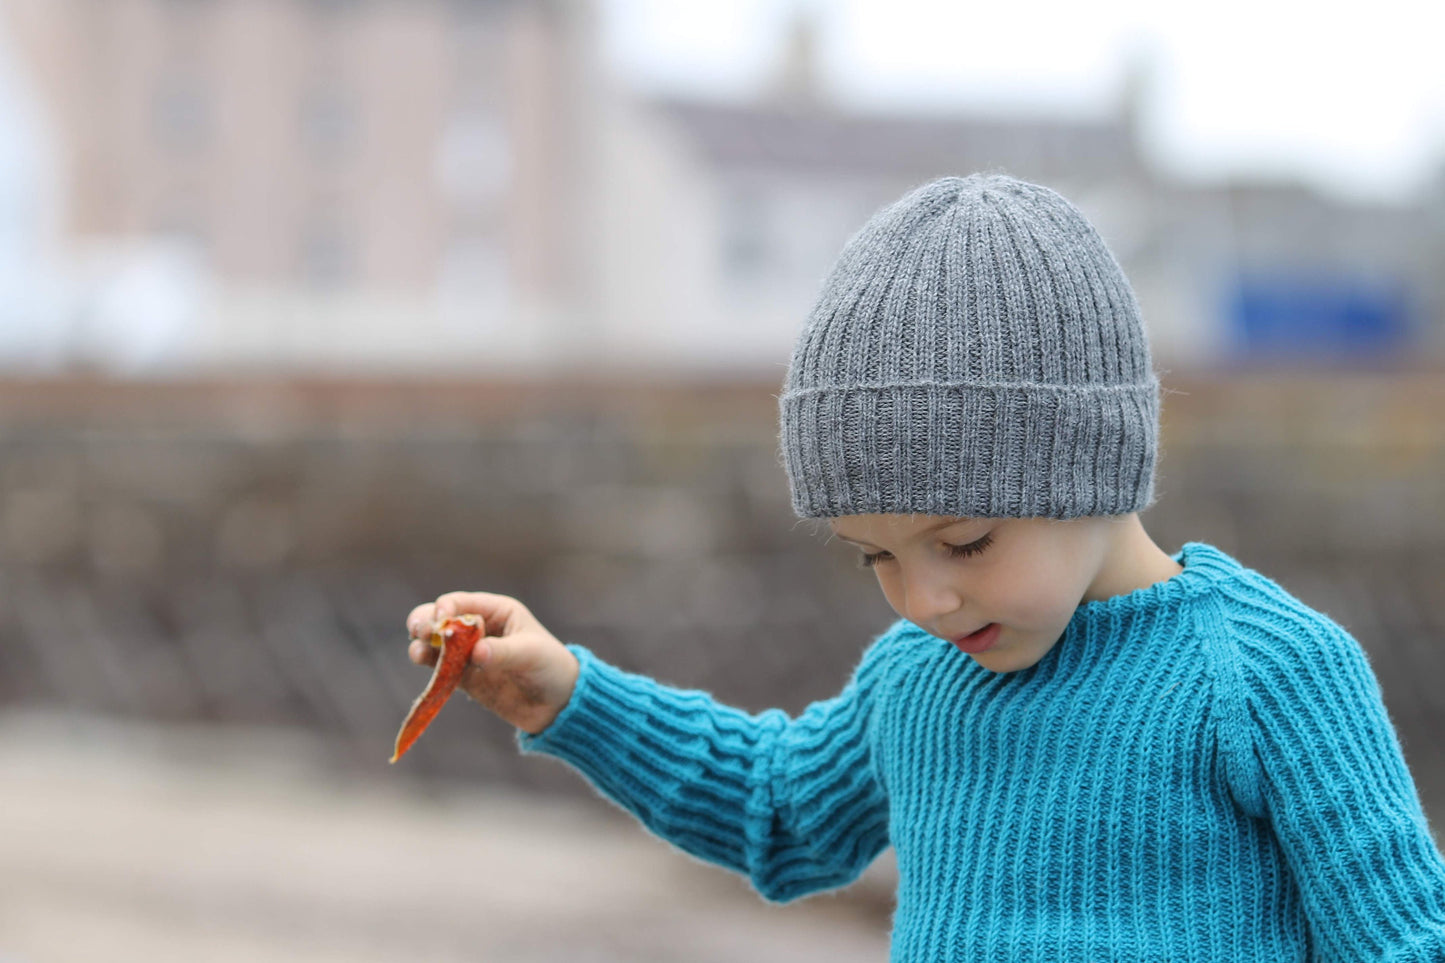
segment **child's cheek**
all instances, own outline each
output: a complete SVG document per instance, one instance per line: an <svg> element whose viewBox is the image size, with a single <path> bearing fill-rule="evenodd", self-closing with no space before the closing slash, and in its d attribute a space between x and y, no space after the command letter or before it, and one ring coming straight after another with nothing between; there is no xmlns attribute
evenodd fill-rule
<svg viewBox="0 0 1445 963"><path fill-rule="evenodd" d="M1046 556L1021 562L1013 561L991 583L992 594L999 608L995 615L998 620L1024 627L1050 627L1071 617L1075 605L1069 602L1076 579L1070 567L1059 559Z"/></svg>

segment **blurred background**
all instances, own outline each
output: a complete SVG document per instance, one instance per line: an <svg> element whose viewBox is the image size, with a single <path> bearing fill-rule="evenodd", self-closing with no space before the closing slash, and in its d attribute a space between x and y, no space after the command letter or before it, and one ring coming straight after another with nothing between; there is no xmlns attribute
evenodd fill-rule
<svg viewBox="0 0 1445 963"><path fill-rule="evenodd" d="M140 960L884 960L892 881L887 855L855 887L781 908L763 905L740 880L667 850L552 760L518 758L509 729L459 700L401 762L386 765L397 725L427 676L405 659L405 613L446 590L469 587L517 595L556 633L620 664L755 710L831 696L892 612L850 553L792 517L776 448L776 398L793 339L838 248L876 208L932 177L994 168L1056 187L1097 224L1136 286L1165 390L1159 501L1143 518L1162 548L1207 540L1268 575L1354 632L1370 655L1436 831L1445 823L1445 86L1434 47L1443 16L1397 0L1338 24L1299 4L1225 2L1197 15L1122 3L988 10L920 1L666 3L661 0L0 0L0 962Z"/></svg>

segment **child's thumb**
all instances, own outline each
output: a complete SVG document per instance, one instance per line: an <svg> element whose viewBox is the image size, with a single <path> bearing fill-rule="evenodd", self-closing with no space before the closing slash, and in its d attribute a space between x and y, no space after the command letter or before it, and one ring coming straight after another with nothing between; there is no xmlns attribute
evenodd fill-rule
<svg viewBox="0 0 1445 963"><path fill-rule="evenodd" d="M473 664L488 670L503 670L514 667L519 661L519 644L516 635L486 635L479 639L474 647L471 658Z"/></svg>

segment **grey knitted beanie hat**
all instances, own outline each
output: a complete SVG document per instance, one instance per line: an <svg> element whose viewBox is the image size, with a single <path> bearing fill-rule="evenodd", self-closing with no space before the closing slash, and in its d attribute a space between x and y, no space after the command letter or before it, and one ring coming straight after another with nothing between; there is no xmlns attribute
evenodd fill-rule
<svg viewBox="0 0 1445 963"><path fill-rule="evenodd" d="M1099 234L1072 204L1048 188L994 173L936 179L879 211L849 240L836 261L796 343L780 400L780 442L795 514L804 519L875 513L986 517L1126 515L1152 503L1158 439L1159 387L1133 289Z"/></svg>

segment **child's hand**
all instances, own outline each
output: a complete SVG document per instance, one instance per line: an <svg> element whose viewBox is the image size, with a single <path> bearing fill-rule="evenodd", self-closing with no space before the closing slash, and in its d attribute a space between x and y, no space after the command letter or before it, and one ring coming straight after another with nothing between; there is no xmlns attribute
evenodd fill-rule
<svg viewBox="0 0 1445 963"><path fill-rule="evenodd" d="M469 612L480 616L485 624L485 634L472 651L470 662L459 685L473 699L516 727L535 735L549 725L569 700L580 670L576 658L516 599L502 595L478 592L451 592L413 609L406 621L411 642L407 653L414 663L430 666L436 662L439 651L428 644L434 623Z"/></svg>

